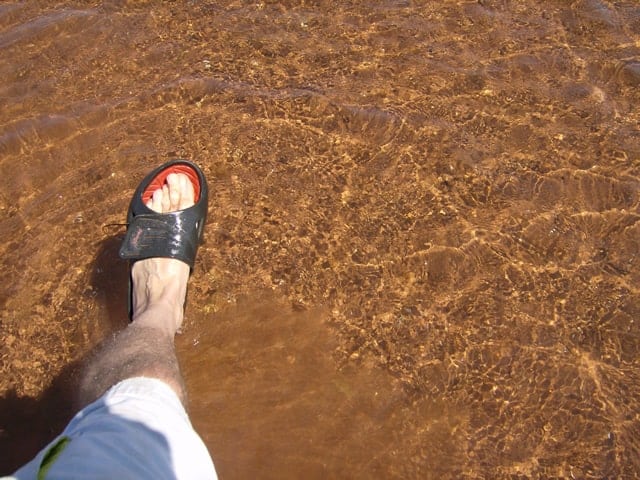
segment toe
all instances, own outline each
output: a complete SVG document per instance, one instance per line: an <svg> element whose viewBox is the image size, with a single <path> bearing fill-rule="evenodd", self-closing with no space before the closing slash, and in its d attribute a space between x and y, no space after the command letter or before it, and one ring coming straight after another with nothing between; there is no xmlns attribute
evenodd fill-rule
<svg viewBox="0 0 640 480"><path fill-rule="evenodd" d="M191 206L195 203L194 198L194 189L193 185L189 179L186 175L180 175L180 185L182 196L181 194L180 208L183 209L187 208Z"/></svg>
<svg viewBox="0 0 640 480"><path fill-rule="evenodd" d="M163 194L162 189L157 189L153 194L148 206L153 210L157 212L162 212L162 198Z"/></svg>
<svg viewBox="0 0 640 480"><path fill-rule="evenodd" d="M162 207L161 212L169 212L170 210L170 197L169 188L167 184L165 184L162 188Z"/></svg>
<svg viewBox="0 0 640 480"><path fill-rule="evenodd" d="M171 173L167 178L167 184L169 189L170 199L170 207L171 211L175 211L181 209L181 198L182 194L181 187L181 179L182 175L178 175Z"/></svg>

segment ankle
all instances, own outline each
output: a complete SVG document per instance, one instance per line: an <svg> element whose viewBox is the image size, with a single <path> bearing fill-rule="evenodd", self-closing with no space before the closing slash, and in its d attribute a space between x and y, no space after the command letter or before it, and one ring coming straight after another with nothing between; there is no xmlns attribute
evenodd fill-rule
<svg viewBox="0 0 640 480"><path fill-rule="evenodd" d="M142 309L136 311L133 316L131 326L136 326L142 328L150 328L159 330L165 332L173 337L181 327L184 315L182 304L178 304L165 299L161 299L145 305Z"/></svg>

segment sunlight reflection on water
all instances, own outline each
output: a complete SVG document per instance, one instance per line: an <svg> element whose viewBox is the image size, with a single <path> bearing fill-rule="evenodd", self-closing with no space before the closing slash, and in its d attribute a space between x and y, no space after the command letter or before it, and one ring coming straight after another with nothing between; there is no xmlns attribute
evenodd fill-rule
<svg viewBox="0 0 640 480"><path fill-rule="evenodd" d="M635 2L547 2L278 2L138 3L107 1L94 8L63 4L7 3L0 6L0 173L4 179L0 192L0 318L3 337L2 389L7 410L46 411L51 405L46 385L108 333L126 324L126 266L117 261L118 236L102 227L123 222L130 194L148 169L173 156L193 159L203 167L212 187L209 223L189 289L188 322L178 343L192 399L193 417L225 478L372 478L637 477L638 324L640 147L639 118L640 7ZM25 415L7 426L5 465L14 465L19 451L58 427Z"/></svg>

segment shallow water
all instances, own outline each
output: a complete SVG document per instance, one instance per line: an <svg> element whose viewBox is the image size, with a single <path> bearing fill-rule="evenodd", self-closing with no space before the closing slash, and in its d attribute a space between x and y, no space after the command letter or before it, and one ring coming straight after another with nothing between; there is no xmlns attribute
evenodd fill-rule
<svg viewBox="0 0 640 480"><path fill-rule="evenodd" d="M126 268L116 256L129 196L146 171L172 157L190 158L202 166L213 190L206 236L191 280L185 330L176 340L189 391L193 421L206 441L222 478L607 478L640 476L639 288L640 214L640 5L636 2L575 1L313 2L33 2L0 4L0 278L1 332L0 474L32 456L69 416L75 364L102 338L126 324Z"/></svg>

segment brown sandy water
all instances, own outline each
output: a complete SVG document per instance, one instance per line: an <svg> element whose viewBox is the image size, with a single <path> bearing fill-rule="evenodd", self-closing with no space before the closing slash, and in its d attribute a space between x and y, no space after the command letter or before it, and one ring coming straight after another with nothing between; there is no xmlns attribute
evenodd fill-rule
<svg viewBox="0 0 640 480"><path fill-rule="evenodd" d="M105 225L122 222L132 190L148 170L171 157L191 158L201 165L211 184L210 220L191 283L185 332L176 339L190 395L193 421L207 443L222 478L627 478L640 476L640 210L640 4L634 1L583 1L185 2L19 2L0 4L0 353L0 473L8 472L33 455L68 419L76 365L103 337L126 324L126 266L116 259L120 230Z"/></svg>

